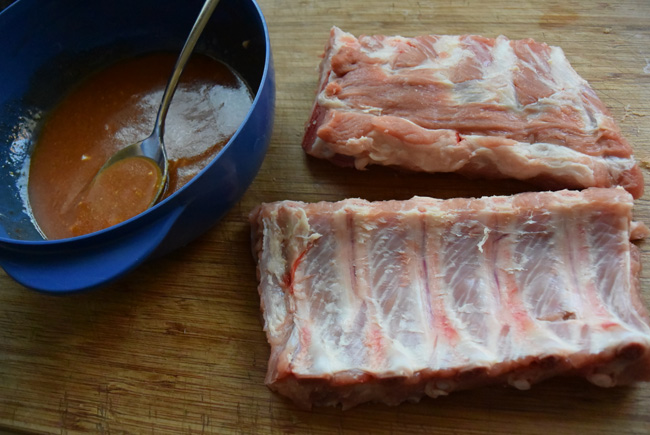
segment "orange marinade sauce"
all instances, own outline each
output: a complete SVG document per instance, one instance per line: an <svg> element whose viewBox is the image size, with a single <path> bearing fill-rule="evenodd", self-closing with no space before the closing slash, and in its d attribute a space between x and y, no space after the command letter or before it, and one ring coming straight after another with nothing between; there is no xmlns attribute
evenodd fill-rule
<svg viewBox="0 0 650 435"><path fill-rule="evenodd" d="M47 239L61 239L89 233L114 225L138 214L148 208L155 179L153 165L137 160L115 170L102 180L102 188L90 189L90 183L108 158L117 151L150 135L166 83L176 60L176 53L156 53L120 62L88 78L69 94L46 118L31 157L28 184L29 201L33 217ZM173 99L166 121L165 142L170 162L169 181L165 197L177 191L210 162L234 133L250 108L252 96L244 82L225 64L205 56L195 55L187 65Z"/></svg>

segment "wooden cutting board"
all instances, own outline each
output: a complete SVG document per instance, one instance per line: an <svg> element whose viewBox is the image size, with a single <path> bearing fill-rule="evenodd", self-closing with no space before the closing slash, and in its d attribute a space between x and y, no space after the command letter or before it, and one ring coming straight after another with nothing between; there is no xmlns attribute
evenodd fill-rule
<svg viewBox="0 0 650 435"><path fill-rule="evenodd" d="M121 433L440 433L445 434L650 433L650 384L605 390L578 380L554 380L536 386L527 393L504 387L486 388L401 406L365 405L346 411L329 407L304 412L268 390L263 383L269 350L261 327L254 264L250 253L247 214L257 203L287 199L310 201L361 197L372 200L408 198L416 194L441 198L514 193L529 189L524 183L507 181L475 183L453 175L417 175L376 168L361 173L305 157L299 145L316 87L316 67L332 24L355 34L448 34L469 33L516 38L531 37L563 48L575 69L589 81L617 119L641 162L650 163L650 4L647 0L590 1L360 0L258 0L269 24L277 75L277 109L272 144L261 171L245 197L217 226L189 246L146 264L113 286L93 292L63 297L46 296L24 289L0 271L0 429L60 433L90 432ZM650 306L650 243L642 242L642 285L644 301ZM636 204L636 217L650 225L649 190Z"/></svg>

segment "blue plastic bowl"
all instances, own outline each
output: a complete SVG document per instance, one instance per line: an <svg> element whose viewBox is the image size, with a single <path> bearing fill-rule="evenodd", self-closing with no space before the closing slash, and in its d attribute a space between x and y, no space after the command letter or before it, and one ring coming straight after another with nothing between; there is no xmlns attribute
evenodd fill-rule
<svg viewBox="0 0 650 435"><path fill-rule="evenodd" d="M0 266L19 283L39 291L62 293L98 287L119 278L152 256L161 255L186 244L214 225L242 196L258 172L269 145L274 112L275 87L269 36L264 17L254 0L221 0L194 51L223 59L242 75L255 93L254 102L244 122L216 158L187 185L148 211L114 227L84 236L54 241L43 240L29 216L19 180L33 144L32 139L17 140L16 127L33 114L47 112L77 83L91 72L125 58L160 50L180 51L204 0L161 1L157 0L113 0L109 1L67 0L20 0L0 13L0 190Z"/></svg>

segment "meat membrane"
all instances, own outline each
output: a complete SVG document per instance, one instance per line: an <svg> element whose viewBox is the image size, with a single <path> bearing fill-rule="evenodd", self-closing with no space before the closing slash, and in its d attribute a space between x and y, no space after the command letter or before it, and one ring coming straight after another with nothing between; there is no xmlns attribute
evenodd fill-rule
<svg viewBox="0 0 650 435"><path fill-rule="evenodd" d="M342 404L345 408L369 401L396 404L488 384L506 383L523 390L535 383L556 375L577 375L603 388L650 379L650 329L648 315L639 294L639 250L630 240L648 236L648 228L632 220L633 197L621 187L590 189L449 200L417 197L404 201L369 202L361 199L313 203L285 201L259 205L250 215L264 326L271 350L266 381L270 388L292 399L299 407Z"/></svg>

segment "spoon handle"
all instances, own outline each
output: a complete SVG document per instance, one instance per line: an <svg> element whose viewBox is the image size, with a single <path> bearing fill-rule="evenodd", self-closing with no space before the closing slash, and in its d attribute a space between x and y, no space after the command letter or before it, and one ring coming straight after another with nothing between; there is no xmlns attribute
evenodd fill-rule
<svg viewBox="0 0 650 435"><path fill-rule="evenodd" d="M204 28L220 0L206 0L181 51L165 89L160 107L156 119L154 127L154 133L162 140L164 133L164 126L167 113L181 75Z"/></svg>

